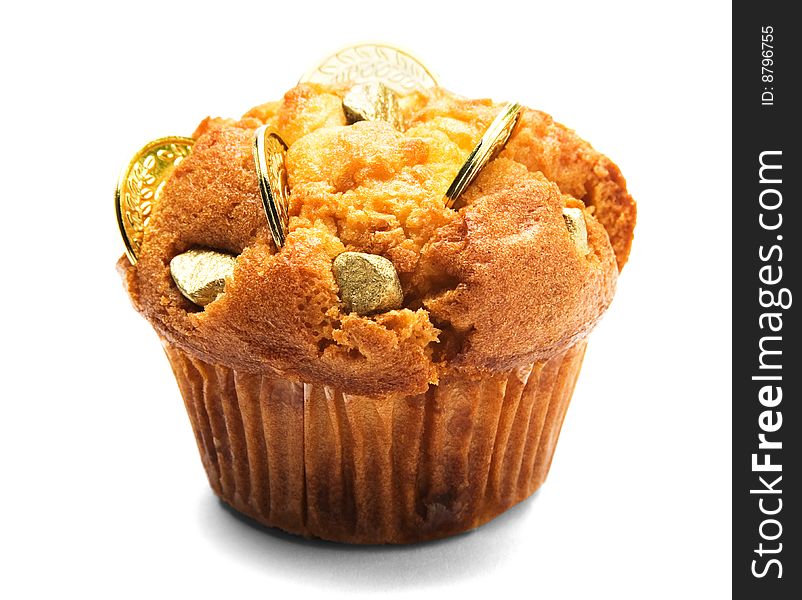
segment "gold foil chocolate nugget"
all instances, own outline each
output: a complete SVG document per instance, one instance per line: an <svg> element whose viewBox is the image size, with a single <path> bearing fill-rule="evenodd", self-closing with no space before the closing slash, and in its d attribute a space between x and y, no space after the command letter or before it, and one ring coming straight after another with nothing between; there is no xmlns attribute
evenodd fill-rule
<svg viewBox="0 0 802 600"><path fill-rule="evenodd" d="M563 217L570 236L572 241L583 256L587 255L590 251L588 240L587 230L583 212L581 208L563 208Z"/></svg>
<svg viewBox="0 0 802 600"><path fill-rule="evenodd" d="M401 308L403 303L403 293L397 273L391 261L378 255L356 252L343 252L334 259L333 266L333 273L340 290L340 298L344 305L346 312L355 312L362 315Z"/></svg>
<svg viewBox="0 0 802 600"><path fill-rule="evenodd" d="M178 288L185 297L197 305L204 306L212 302L225 291L226 278L232 276L237 259L231 255L208 249L194 249L175 256L170 263L171 274Z"/></svg>
<svg viewBox="0 0 802 600"><path fill-rule="evenodd" d="M354 84L343 98L343 107L346 118L350 124L359 121L384 121L401 131L403 127L402 116L399 108L397 94L378 80L373 82Z"/></svg>

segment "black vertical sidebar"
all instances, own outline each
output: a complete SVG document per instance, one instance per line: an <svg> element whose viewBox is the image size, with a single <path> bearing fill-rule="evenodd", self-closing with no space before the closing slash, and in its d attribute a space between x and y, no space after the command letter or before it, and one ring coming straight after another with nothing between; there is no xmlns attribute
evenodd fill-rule
<svg viewBox="0 0 802 600"><path fill-rule="evenodd" d="M733 4L733 405L733 537L732 558L734 598L779 600L802 597L802 537L800 533L802 436L799 381L801 376L799 311L802 304L800 240L802 236L801 203L802 156L800 152L800 91L799 58L802 53L802 32L792 14L793 3L751 1Z"/></svg>

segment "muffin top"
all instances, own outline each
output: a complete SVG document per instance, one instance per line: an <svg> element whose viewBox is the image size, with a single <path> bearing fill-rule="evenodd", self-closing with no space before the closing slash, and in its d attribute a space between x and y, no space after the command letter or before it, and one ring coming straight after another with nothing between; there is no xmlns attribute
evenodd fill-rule
<svg viewBox="0 0 802 600"><path fill-rule="evenodd" d="M503 151L484 168L453 209L445 206L443 193L501 107L488 100L467 100L439 88L402 97L403 132L384 122L362 121L347 126L341 100L349 88L302 84L287 92L282 100L255 107L238 120L206 118L194 133L194 149L168 179L148 223L136 266L124 258L117 263L133 303L164 339L207 361L243 371L270 374L306 382L331 385L347 393L371 396L422 393L453 369L465 376L508 370L553 356L587 334L612 300L618 271L627 260L635 221L635 205L615 164L543 112L524 110ZM403 308L366 315L346 312L333 271L333 260L345 250L379 255L393 262L403 290ZM288 146L285 160L290 191L288 234L283 248L274 245L263 209L252 154L254 130L265 123L274 128ZM194 248L209 248L237 256L223 294L202 309L183 297L170 275L170 260L177 255ZM587 249L575 245L563 218L563 208L580 209L587 228Z"/></svg>

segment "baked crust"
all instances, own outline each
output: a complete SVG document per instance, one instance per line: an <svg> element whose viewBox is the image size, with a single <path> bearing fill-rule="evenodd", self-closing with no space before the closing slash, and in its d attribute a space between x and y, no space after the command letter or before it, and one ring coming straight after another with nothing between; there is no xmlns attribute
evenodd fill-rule
<svg viewBox="0 0 802 600"><path fill-rule="evenodd" d="M577 136L573 131L554 121L548 114L534 110L526 110L514 134L500 156L522 163L531 171L538 171L558 185L561 191L583 201L592 210L595 218L605 227L617 258L619 270L626 264L630 252L636 220L636 203L627 191L625 180L617 166L607 157L593 149L591 145Z"/></svg>
<svg viewBox="0 0 802 600"><path fill-rule="evenodd" d="M242 371L331 386L353 395L420 394L447 372L455 370L468 377L550 358L586 335L610 303L619 267L627 260L636 210L616 166L542 112L526 111L501 156L489 164L463 196L459 211L444 207L443 194L467 155L499 110L488 100L465 100L441 89L404 98L401 105L407 128L402 134L384 123L345 124L340 100L346 89L303 84L289 91L282 101L253 108L241 120L205 119L196 132L193 153L173 172L151 217L136 267L123 258L117 263L134 305L165 339L205 361ZM405 294L404 308L366 317L343 313L331 267L334 257L346 250L380 254L395 263ZM289 233L281 251L274 247L262 208L251 151L254 128L266 123L276 128L289 147L286 160L291 194ZM197 246L237 254L237 265L223 295L202 310L181 296L169 273L170 258ZM584 208L590 253L583 257L571 241L562 216L564 206Z"/></svg>

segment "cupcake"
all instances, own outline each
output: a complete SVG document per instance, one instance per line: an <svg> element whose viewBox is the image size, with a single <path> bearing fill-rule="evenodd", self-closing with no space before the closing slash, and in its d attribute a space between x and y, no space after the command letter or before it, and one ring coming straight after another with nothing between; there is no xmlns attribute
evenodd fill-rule
<svg viewBox="0 0 802 600"><path fill-rule="evenodd" d="M462 99L438 86L401 96L394 120L355 120L342 107L352 85L301 83L280 100L252 108L240 120L206 118L193 134L193 148L167 179L150 214L135 264L123 256L117 266L134 307L155 327L175 373L209 483L222 502L263 524L304 536L351 543L408 543L443 537L478 527L534 493L545 480L584 354L587 336L613 299L617 276L630 251L636 209L617 166L545 113L524 108L502 151L486 164L452 208L443 194L501 108L491 101ZM288 191L286 238L278 244L266 219L253 154L254 133L265 124L284 141ZM206 255L221 261L217 274L192 291L175 272L184 268L196 274Z"/></svg>

